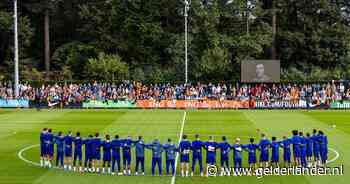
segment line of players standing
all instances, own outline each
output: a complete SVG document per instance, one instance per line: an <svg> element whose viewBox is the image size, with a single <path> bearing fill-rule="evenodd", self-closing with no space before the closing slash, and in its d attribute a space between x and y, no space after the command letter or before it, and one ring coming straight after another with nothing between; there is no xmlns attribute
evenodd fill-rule
<svg viewBox="0 0 350 184"><path fill-rule="evenodd" d="M102 149L102 173L125 175L131 175L131 149L135 147L136 162L135 163L135 175L137 175L140 168L143 176L145 173L145 149L150 149L152 152L152 175L155 175L156 166L158 169L158 174L162 176L162 155L165 151L166 163L166 175L175 175L175 170L176 154L179 153L181 166L181 176L189 176L189 171L190 153L192 153L192 170L191 175L193 175L196 165L199 165L200 175L203 176L203 159L202 149L206 150L206 163L207 167L216 164L216 151L220 150L221 175L229 175L230 152L233 151L233 162L236 169L242 167L242 159L244 151L248 152L248 159L249 167L254 168L258 166L257 151L260 150L259 159L260 167L268 167L270 162L273 167L279 167L279 148L283 149L283 161L284 167L299 166L305 167L318 166L325 166L328 155L328 140L326 135L321 131L313 130L312 137L308 132L305 137L303 133L293 129L291 138L284 136L282 140L277 141L276 137L272 137L271 141L267 138L265 134L261 134L261 138L258 144L254 144L254 138L250 138L250 143L243 145L238 137L233 144L229 144L224 135L221 142L215 142L212 136L209 137L209 141L201 141L199 135L196 135L194 141L190 142L185 134L177 147L169 138L167 144L161 144L157 138L149 144L146 144L140 135L137 140L133 140L130 136L121 140L117 134L112 141L109 135L105 136L103 141L96 132L95 136L91 135L83 139L78 131L74 137L70 131L66 136L61 131L56 135L53 134L51 129L44 128L40 135L40 139L41 157L40 162L41 166L51 168L55 149L56 147L56 166L63 169L84 172L95 172L100 173L101 163L101 147ZM85 154L83 163L83 146ZM121 167L121 161L123 165L123 171ZM291 159L293 151L293 162Z"/></svg>

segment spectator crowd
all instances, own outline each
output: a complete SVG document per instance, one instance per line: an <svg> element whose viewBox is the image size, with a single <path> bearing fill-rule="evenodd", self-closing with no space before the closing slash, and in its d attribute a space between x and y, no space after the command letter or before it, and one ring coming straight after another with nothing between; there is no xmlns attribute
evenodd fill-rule
<svg viewBox="0 0 350 184"><path fill-rule="evenodd" d="M246 100L251 99L263 101L290 101L309 100L316 102L328 103L335 100L337 101L350 99L350 87L348 82L335 82L323 83L301 84L284 83L274 84L251 84L233 83L229 84L224 82L216 84L211 83L205 84L201 83L191 84L144 84L140 82L132 81L125 81L119 84L113 83L98 83L98 82L79 84L74 83L54 84L45 84L39 87L35 87L30 84L20 84L19 89L19 95L17 99L36 100L36 99L68 103L78 103L83 101L96 100L169 100L177 99L178 100ZM13 84L12 83L0 82L0 99L16 99Z"/></svg>

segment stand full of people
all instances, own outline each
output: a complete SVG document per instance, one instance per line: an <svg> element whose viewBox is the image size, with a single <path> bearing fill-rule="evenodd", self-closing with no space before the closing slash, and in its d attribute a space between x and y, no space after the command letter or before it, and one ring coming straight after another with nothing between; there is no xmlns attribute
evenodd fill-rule
<svg viewBox="0 0 350 184"><path fill-rule="evenodd" d="M124 81L120 83L102 83L98 82L88 83L80 83L42 84L40 87L29 84L20 84L19 89L19 96L15 96L14 91L14 86L10 83L0 82L0 100L5 100L18 99L34 101L37 103L46 103L53 104L58 103L63 106L71 104L77 104L91 100L128 100L132 101L143 100L243 100L252 99L263 102L287 101L296 104L301 100L313 102L313 104L329 104L334 101L350 100L350 82L345 82L313 83L298 84L296 83L270 83L266 84L262 83L252 84L223 82L217 83L206 83L178 84L163 83L153 84L145 84L141 82L133 81Z"/></svg>

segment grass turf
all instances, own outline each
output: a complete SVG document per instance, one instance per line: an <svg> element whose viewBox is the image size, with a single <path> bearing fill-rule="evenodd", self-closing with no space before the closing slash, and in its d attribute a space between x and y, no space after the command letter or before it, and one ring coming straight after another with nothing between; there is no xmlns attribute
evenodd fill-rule
<svg viewBox="0 0 350 184"><path fill-rule="evenodd" d="M43 127L49 127L56 131L80 131L84 136L97 131L103 134L107 133L113 135L118 134L123 137L131 135L135 138L141 134L147 143L157 137L163 142L170 137L177 143L184 111L180 110L45 110L38 112L34 110L6 110L0 109L0 183L8 184L15 183L47 183L54 184L63 183L67 184L72 183L76 184L83 183L125 183L129 184L144 183L171 183L171 177L153 177L147 176L143 177L111 176L72 173L59 170L48 170L33 166L19 159L17 155L19 150L28 146L38 143L39 133ZM291 111L273 110L267 111L263 110L251 111L246 110L232 111L227 110L219 111L211 111L201 110L197 111L187 110L184 132L192 140L195 134L200 134L203 140L207 140L209 135L214 135L218 142L224 134L232 144L236 137L240 137L243 143L247 143L250 136L258 137L257 128L266 133L269 137L274 136L280 137L290 134L291 129L298 129L310 132L313 128L322 129L328 135L329 147L333 148L339 152L340 157L329 166L334 166L344 165L344 176L268 176L258 179L252 176L238 177L222 177L208 178L196 177L186 178L176 177L176 183L184 184L211 183L215 184L232 183L305 183L325 184L333 182L345 184L350 178L347 172L350 167L350 123L349 119L350 111ZM28 159L37 162L39 151L37 147L24 152L23 156ZM151 153L147 150L146 161L146 173L150 174L150 165ZM334 153L330 152L329 157L335 157ZM243 161L245 167L247 161L246 156ZM134 162L132 162L132 170L134 167Z"/></svg>

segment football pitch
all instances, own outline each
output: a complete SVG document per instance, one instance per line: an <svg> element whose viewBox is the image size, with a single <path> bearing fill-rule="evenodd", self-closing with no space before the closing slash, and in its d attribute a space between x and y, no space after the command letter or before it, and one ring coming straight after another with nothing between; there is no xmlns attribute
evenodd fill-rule
<svg viewBox="0 0 350 184"><path fill-rule="evenodd" d="M202 140L207 140L210 135L214 136L216 141L221 141L221 136L225 135L232 144L237 137L241 138L242 143L246 144L251 136L259 140L259 134L258 129L267 134L269 138L276 135L280 140L283 135L290 135L291 130L296 129L306 132L311 132L314 128L323 130L328 137L329 146L333 151L329 151L329 160L333 161L328 165L334 167L344 166L344 175L332 176L265 176L260 179L254 176L198 177L191 177L183 178L177 175L173 183L181 184L202 183L216 184L233 183L241 184L256 183L294 183L326 184L330 183L339 184L347 184L350 179L349 171L350 167L350 111L335 111L321 110L317 111L291 110L220 110L216 111L204 110L70 110L21 110L17 109L9 110L0 109L0 183L8 184L17 183L54 184L113 183L134 184L138 183L147 184L172 184L172 177L168 176L115 176L92 174L82 174L53 169L49 170L33 165L39 162L39 147L35 146L39 143L39 134L42 128L47 127L52 128L55 134L59 131L66 133L70 130L74 132L80 131L84 137L99 131L102 135L109 134L113 136L117 134L123 137L130 135L135 139L141 134L147 143L158 137L163 144L169 138L178 143L180 133L188 135L190 140L194 140L194 135L199 134ZM150 174L151 151L146 150L146 174ZM247 153L244 152L243 164L247 167ZM136 166L132 159L132 170ZM230 165L233 165L231 152ZM165 162L163 157L163 167L165 170ZM216 160L219 161L219 153Z"/></svg>

